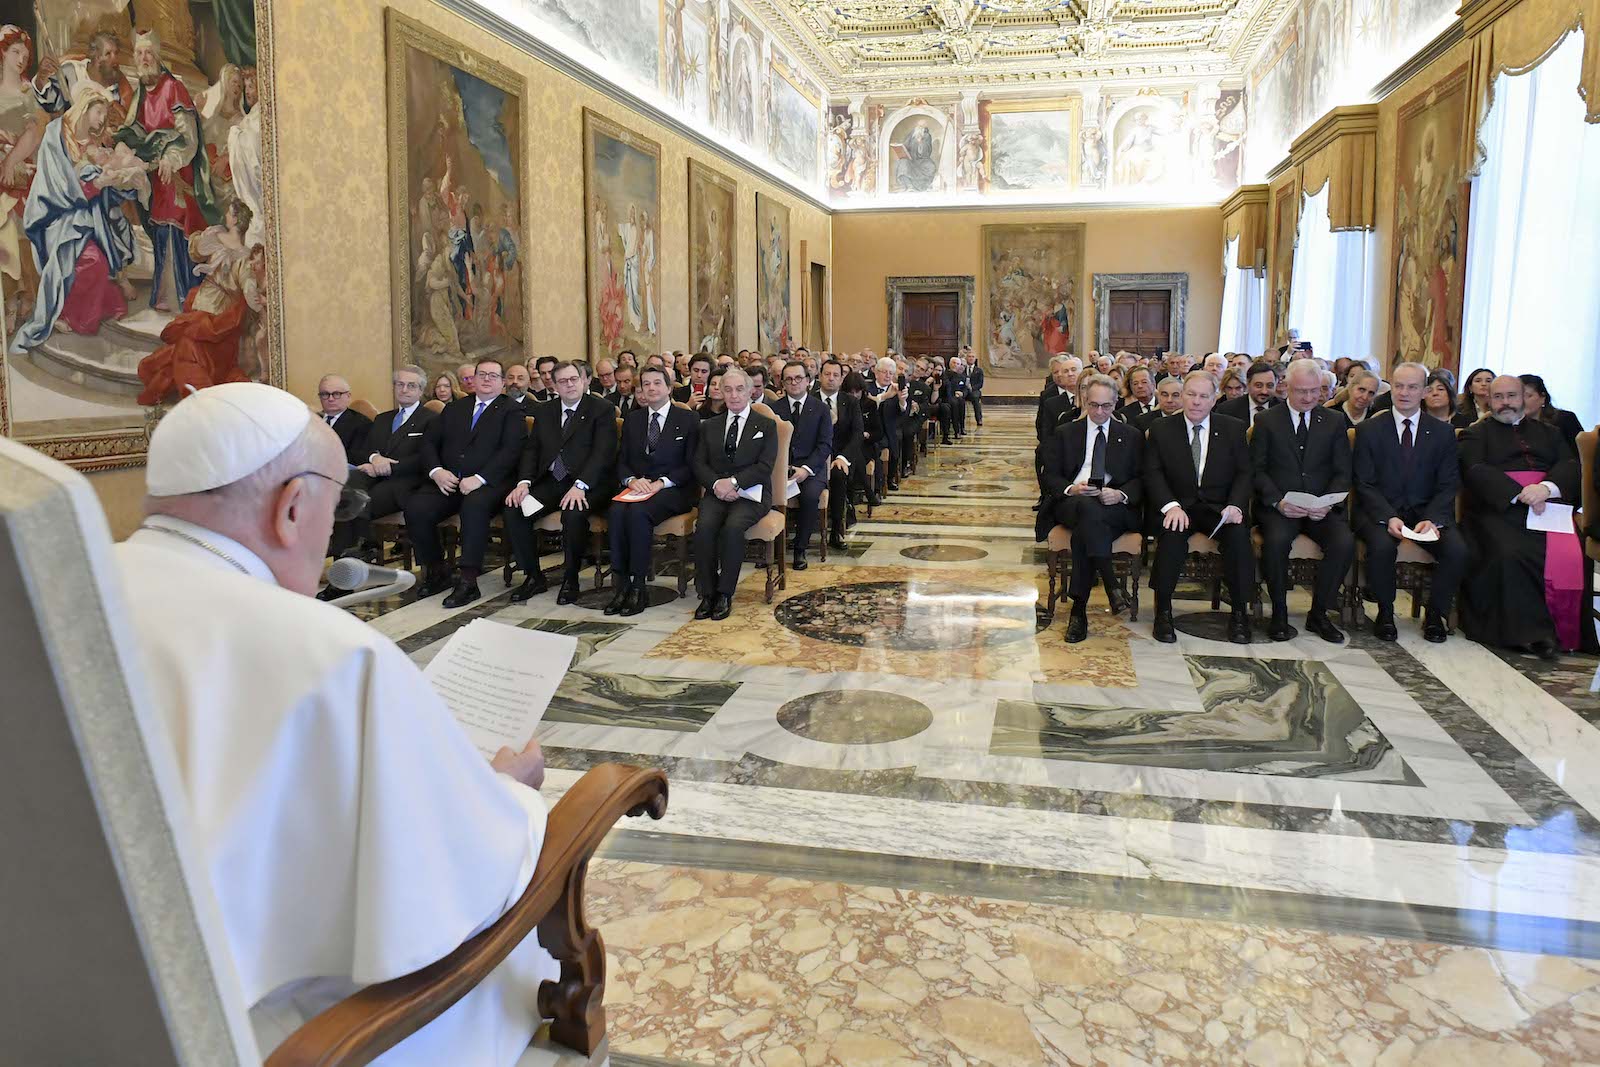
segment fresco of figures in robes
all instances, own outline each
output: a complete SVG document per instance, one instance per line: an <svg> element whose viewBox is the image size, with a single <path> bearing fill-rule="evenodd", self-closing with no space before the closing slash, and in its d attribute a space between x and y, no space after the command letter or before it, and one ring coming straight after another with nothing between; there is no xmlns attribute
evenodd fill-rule
<svg viewBox="0 0 1600 1067"><path fill-rule="evenodd" d="M1081 320L1079 301L1084 258L1084 226L1080 224L1051 225L991 225L982 227L984 335L983 351L989 372L1004 377L1035 377L1043 374L1053 356L1064 353L1080 354Z"/></svg>
<svg viewBox="0 0 1600 1067"><path fill-rule="evenodd" d="M585 199L589 357L592 363L603 357L615 358L621 351L658 352L662 348L659 315L661 292L661 264L659 260L661 156L659 145L587 109L584 113Z"/></svg>
<svg viewBox="0 0 1600 1067"><path fill-rule="evenodd" d="M165 405L208 385L247 380L282 382L283 370L270 354L267 309L268 220L263 159L263 77L258 77L255 0L214 0L207 4L40 1L7 5L0 31L0 297L5 339L0 360L0 430L85 470L142 464L149 428ZM196 51L199 39L218 46Z"/></svg>
<svg viewBox="0 0 1600 1067"><path fill-rule="evenodd" d="M1398 358L1458 372L1464 301L1469 183L1462 181L1457 147L1468 116L1466 67L1460 67L1402 108L1397 118L1393 273L1394 289L1390 345Z"/></svg>
<svg viewBox="0 0 1600 1067"><path fill-rule="evenodd" d="M1298 214L1298 187L1293 181L1276 191L1273 209L1273 236L1274 248L1271 268L1270 305L1270 334L1273 346L1287 343L1287 331L1294 325L1288 321L1295 245L1297 240Z"/></svg>
<svg viewBox="0 0 1600 1067"><path fill-rule="evenodd" d="M756 196L758 345L761 352L770 355L792 345L790 310L790 225L789 210L786 205L758 192Z"/></svg>
<svg viewBox="0 0 1600 1067"><path fill-rule="evenodd" d="M737 263L735 239L737 226L737 186L734 180L691 159L689 163L688 200L690 262L690 350L713 354L736 352L736 291Z"/></svg>
<svg viewBox="0 0 1600 1067"><path fill-rule="evenodd" d="M530 353L523 264L525 219L521 197L523 83L516 74L391 11L389 15L390 128L404 134L390 139L391 211L395 296L396 366L415 363L433 374L487 357L524 361Z"/></svg>

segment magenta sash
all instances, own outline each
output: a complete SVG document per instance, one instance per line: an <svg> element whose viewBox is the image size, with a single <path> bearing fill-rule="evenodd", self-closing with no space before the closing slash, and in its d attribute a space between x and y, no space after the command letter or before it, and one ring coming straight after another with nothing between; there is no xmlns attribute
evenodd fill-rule
<svg viewBox="0 0 1600 1067"><path fill-rule="evenodd" d="M1545 599L1557 634L1558 643L1563 650L1576 650L1580 644L1584 558L1579 539L1574 532L1561 533L1545 532L1546 556L1544 574ZM1523 487L1547 480L1547 472L1525 471L1507 471L1508 476Z"/></svg>

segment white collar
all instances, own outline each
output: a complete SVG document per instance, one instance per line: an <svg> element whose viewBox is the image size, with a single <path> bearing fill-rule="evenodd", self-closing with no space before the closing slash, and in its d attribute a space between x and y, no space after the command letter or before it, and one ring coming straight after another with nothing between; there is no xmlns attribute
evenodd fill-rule
<svg viewBox="0 0 1600 1067"><path fill-rule="evenodd" d="M408 420L418 407L421 401L404 406L398 409L401 424Z"/></svg>
<svg viewBox="0 0 1600 1067"><path fill-rule="evenodd" d="M1186 425L1186 436L1192 438L1195 425L1188 419L1186 414L1180 410L1177 414L1181 415ZM1209 415L1197 425L1202 431L1202 436L1209 436L1209 430L1210 416Z"/></svg>
<svg viewBox="0 0 1600 1067"><path fill-rule="evenodd" d="M1299 412L1286 404L1290 417L1292 427L1298 428L1300 424L1301 416L1304 416L1308 426L1313 412L1316 407L1305 412Z"/></svg>
<svg viewBox="0 0 1600 1067"><path fill-rule="evenodd" d="M648 408L651 414L660 416L664 420L672 405L670 398L657 407L652 407Z"/></svg>
<svg viewBox="0 0 1600 1067"><path fill-rule="evenodd" d="M1106 423L1097 425L1091 419L1085 418L1084 420L1087 425L1087 439L1091 440L1099 430L1104 429L1108 442L1110 435L1110 424L1112 420L1108 419Z"/></svg>
<svg viewBox="0 0 1600 1067"><path fill-rule="evenodd" d="M203 526L169 515L157 515L147 518L129 540L159 546L220 569L235 570L230 561L237 564L247 575L277 585L277 579L268 566L251 550L235 540Z"/></svg>
<svg viewBox="0 0 1600 1067"><path fill-rule="evenodd" d="M824 391L819 391L818 396L826 402L831 403L835 402L840 393L837 391L833 393L828 393Z"/></svg>
<svg viewBox="0 0 1600 1067"><path fill-rule="evenodd" d="M334 423L341 417L344 412L340 412L332 415L324 412L323 415L324 421L330 425Z"/></svg>

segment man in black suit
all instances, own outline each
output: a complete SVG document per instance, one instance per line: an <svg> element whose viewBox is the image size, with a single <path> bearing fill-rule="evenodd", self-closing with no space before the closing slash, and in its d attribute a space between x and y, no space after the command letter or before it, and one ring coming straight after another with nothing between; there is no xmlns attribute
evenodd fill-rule
<svg viewBox="0 0 1600 1067"><path fill-rule="evenodd" d="M900 472L900 424L904 416L901 390L896 380L897 368L893 360L886 356L877 360L873 368L873 378L867 387L867 393L876 401L884 435L883 445L889 452L887 472L881 479L889 490L897 490Z"/></svg>
<svg viewBox="0 0 1600 1067"><path fill-rule="evenodd" d="M803 362L791 359L782 369L783 397L771 406L777 416L793 425L789 456L789 479L797 483L799 492L792 566L798 571L807 569L806 553L811 537L820 528L820 496L827 485L833 438L832 422L826 405L809 393L810 379Z"/></svg>
<svg viewBox="0 0 1600 1067"><path fill-rule="evenodd" d="M530 383L532 387L529 394L535 403L544 403L554 399L556 395L551 380L551 372L558 360L552 356L539 356L534 363L534 372Z"/></svg>
<svg viewBox="0 0 1600 1067"><path fill-rule="evenodd" d="M716 362L710 355L698 353L689 359L689 377L687 381L673 390L672 397L674 401L685 403L698 410L706 397L710 376Z"/></svg>
<svg viewBox="0 0 1600 1067"><path fill-rule="evenodd" d="M966 404L970 390L970 386L963 362L959 357L951 360L944 377L944 396L948 411L947 420L943 428L945 441L948 442L952 429L957 440L964 438L965 432Z"/></svg>
<svg viewBox="0 0 1600 1067"><path fill-rule="evenodd" d="M1183 409L1182 378L1163 378L1155 387L1155 407L1132 421L1132 425L1142 434L1147 433L1152 425L1160 419L1180 413Z"/></svg>
<svg viewBox="0 0 1600 1067"><path fill-rule="evenodd" d="M917 456L922 447L923 432L928 420L937 411L937 404L928 377L929 367L927 361L920 359L913 364L906 381L904 399L905 416L901 421L901 441L902 475L908 477L915 465Z"/></svg>
<svg viewBox="0 0 1600 1067"><path fill-rule="evenodd" d="M1127 377L1131 397L1117 409L1116 416L1125 422L1132 424L1150 412L1156 410L1158 405L1155 396L1155 388L1153 376L1147 368L1137 366L1128 372Z"/></svg>
<svg viewBox="0 0 1600 1067"><path fill-rule="evenodd" d="M695 618L721 620L729 616L745 553L745 533L772 510L771 480L778 453L778 434L776 421L750 408L752 383L744 371L730 367L722 377L725 411L704 423L692 465L699 485L704 489L694 535L697 591L701 597Z"/></svg>
<svg viewBox="0 0 1600 1067"><path fill-rule="evenodd" d="M376 545L372 544L371 521L400 511L407 497L423 483L422 441L427 424L437 416L422 405L427 373L415 365L399 368L392 376L395 408L380 414L372 423L366 437L358 450L356 469L350 473L348 484L367 493L369 499L361 515L352 521L335 523L328 553L333 556L355 554L376 563ZM343 590L333 590L333 596L343 595Z"/></svg>
<svg viewBox="0 0 1600 1067"><path fill-rule="evenodd" d="M841 391L844 374L843 365L836 359L829 358L820 368L818 399L829 413L832 429L828 482L829 494L829 546L837 550L845 549L844 535L846 514L849 503L850 471L864 469L866 458L863 446L864 433L861 408L855 398Z"/></svg>
<svg viewBox="0 0 1600 1067"><path fill-rule="evenodd" d="M594 364L594 376L589 387L590 391L609 399L616 391L615 373L617 368L616 362L608 358L602 358Z"/></svg>
<svg viewBox="0 0 1600 1067"><path fill-rule="evenodd" d="M625 365L618 367L614 374L615 388L609 392L601 394L602 398L613 404L619 415L625 418L637 405L635 391L638 386L638 372L632 367Z"/></svg>
<svg viewBox="0 0 1600 1067"><path fill-rule="evenodd" d="M1421 363L1407 362L1393 368L1391 385L1392 409L1366 419L1356 430L1353 460L1357 505L1357 531L1366 545L1365 581L1368 590L1379 606L1373 632L1382 641L1396 641L1398 634L1394 613L1397 555L1405 526L1422 535L1438 534L1438 540L1412 542L1435 558L1429 597L1422 632L1428 642L1443 643L1447 636L1447 620L1466 568L1469 550L1456 524L1456 503L1461 483L1457 438L1449 424L1427 415L1421 407L1429 370Z"/></svg>
<svg viewBox="0 0 1600 1067"><path fill-rule="evenodd" d="M1086 380L1084 390L1086 418L1058 428L1044 447L1043 507L1055 522L1071 530L1073 572L1067 594L1073 602L1066 634L1067 643L1078 643L1087 638L1087 602L1098 572L1115 615L1127 610L1131 602L1115 576L1111 546L1120 535L1141 527L1143 436L1113 416L1118 396L1114 381L1097 373Z"/></svg>
<svg viewBox="0 0 1600 1067"><path fill-rule="evenodd" d="M509 598L519 604L549 588L538 560L536 518L523 513L524 499L531 497L541 505L534 516L560 510L565 570L556 603L563 606L577 600L580 572L587 547L591 514L604 510L611 497L617 449L616 410L589 390L585 364L562 360L551 373L557 398L533 409L534 424L521 453L517 483L506 496L504 521L518 567L524 571L525 579Z"/></svg>
<svg viewBox="0 0 1600 1067"><path fill-rule="evenodd" d="M1160 528L1151 584L1157 601L1152 635L1162 643L1176 642L1172 596L1188 552L1188 536L1197 533L1215 536L1221 551L1232 610L1229 627L1230 641L1244 645L1251 641L1246 605L1254 585L1254 557L1245 516L1251 494L1251 465L1244 424L1214 412L1217 382L1207 371L1193 371L1183 377L1183 414L1157 420L1150 428L1144 454L1144 493L1159 514Z"/></svg>
<svg viewBox="0 0 1600 1067"><path fill-rule="evenodd" d="M1173 377L1184 378L1192 368L1188 356L1180 352L1169 351L1164 354L1162 365L1162 370L1157 378Z"/></svg>
<svg viewBox="0 0 1600 1067"><path fill-rule="evenodd" d="M1050 366L1051 382L1040 393L1039 408L1036 414L1036 437L1041 443L1052 433L1056 425L1076 418L1078 381L1082 371L1082 362L1073 356L1059 355L1051 359ZM1070 408L1073 413L1069 417L1050 407L1052 403Z"/></svg>
<svg viewBox="0 0 1600 1067"><path fill-rule="evenodd" d="M503 366L497 359L482 359L474 366L473 393L452 402L424 430L421 464L429 479L407 498L403 511L415 554L426 574L417 594L425 598L450 587L438 533L438 524L452 514L460 514L460 553L456 586L443 603L448 608L460 607L479 598L478 580L487 546L491 518L501 509L526 433L524 412L502 394Z"/></svg>
<svg viewBox="0 0 1600 1067"><path fill-rule="evenodd" d="M323 421L333 429L345 451L348 465L352 468L358 466L361 460L360 453L372 421L360 412L349 410L352 394L348 382L338 375L325 375L318 383L318 395Z"/></svg>
<svg viewBox="0 0 1600 1067"><path fill-rule="evenodd" d="M971 405L976 424L980 428L983 424L982 394L985 382L985 371L976 357L971 346L963 346L960 355L967 369L970 390L967 398Z"/></svg>
<svg viewBox="0 0 1600 1067"><path fill-rule="evenodd" d="M1217 410L1219 414L1224 414L1244 422L1248 428L1254 425L1255 418L1266 410L1282 403L1277 394L1280 366L1272 361L1260 360L1250 366L1246 377L1247 391L1245 395L1219 404Z"/></svg>
<svg viewBox="0 0 1600 1067"><path fill-rule="evenodd" d="M670 399L671 386L663 369L649 366L641 372L638 388L641 403L624 419L617 475L621 488L653 491L648 499L636 502L613 501L608 516L615 593L603 612L609 615L635 616L648 607L646 585L649 577L655 526L669 518L691 511L700 495L692 467L702 422L695 412L674 405Z"/></svg>
<svg viewBox="0 0 1600 1067"><path fill-rule="evenodd" d="M1286 614L1289 556L1294 539L1303 532L1323 549L1307 623L1308 629L1330 643L1342 643L1346 637L1326 614L1338 608L1338 588L1354 557L1354 539L1344 502L1310 510L1284 498L1291 491L1317 496L1351 491L1353 467L1345 418L1321 405L1322 370L1314 361L1303 359L1292 362L1286 372L1289 388L1288 404L1268 409L1256 417L1250 446L1257 499L1256 517L1262 532L1261 564L1272 602L1271 638L1276 641L1288 640L1295 634Z"/></svg>

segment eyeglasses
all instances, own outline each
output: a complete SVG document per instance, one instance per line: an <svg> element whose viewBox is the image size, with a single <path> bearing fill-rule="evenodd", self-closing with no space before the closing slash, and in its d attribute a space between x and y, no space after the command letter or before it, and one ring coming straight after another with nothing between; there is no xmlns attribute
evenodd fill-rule
<svg viewBox="0 0 1600 1067"><path fill-rule="evenodd" d="M504 376L498 372L490 372L476 371L473 379L498 380Z"/></svg>
<svg viewBox="0 0 1600 1067"><path fill-rule="evenodd" d="M552 379L555 384L564 386L578 384L581 379L578 375L555 378Z"/></svg>
<svg viewBox="0 0 1600 1067"><path fill-rule="evenodd" d="M331 482L340 487L340 496L335 508L333 517L336 522L348 522L360 517L370 500L369 494L360 489L316 471L307 470L298 473L283 482L280 488L284 487L297 478L308 476L314 476Z"/></svg>
<svg viewBox="0 0 1600 1067"><path fill-rule="evenodd" d="M423 383L400 380L393 383L395 387L401 389L409 391L414 390L420 390L424 388Z"/></svg>
<svg viewBox="0 0 1600 1067"><path fill-rule="evenodd" d="M317 396L321 399L329 399L350 396L350 390L336 391L318 391Z"/></svg>

